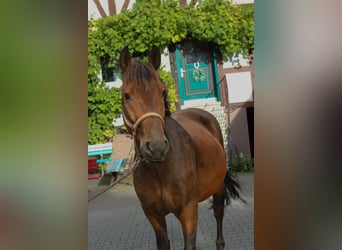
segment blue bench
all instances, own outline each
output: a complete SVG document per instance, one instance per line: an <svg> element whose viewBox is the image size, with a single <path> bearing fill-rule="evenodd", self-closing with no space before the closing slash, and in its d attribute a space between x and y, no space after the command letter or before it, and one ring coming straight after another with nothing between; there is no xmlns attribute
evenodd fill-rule
<svg viewBox="0 0 342 250"><path fill-rule="evenodd" d="M97 165L98 163L102 163L111 162L112 160L111 155L113 151L112 144L113 143L104 143L106 144L102 144L88 145L88 157L96 156L100 156L100 159L97 159L96 161ZM101 176L103 176L104 172L103 167L101 169Z"/></svg>
<svg viewBox="0 0 342 250"><path fill-rule="evenodd" d="M107 173L118 172L123 172L126 164L127 162L127 158L122 158L120 159L113 159L109 166L108 167L106 171Z"/></svg>
<svg viewBox="0 0 342 250"><path fill-rule="evenodd" d="M107 168L106 173L121 172L123 172L125 166L127 162L126 158L117 159L113 159L112 160L111 155L113 152L112 143L106 143L104 144L88 145L88 157L96 156L100 156L101 158L96 160L96 163L103 163L110 162L110 164ZM101 175L103 176L104 174L104 170L102 166L101 171Z"/></svg>

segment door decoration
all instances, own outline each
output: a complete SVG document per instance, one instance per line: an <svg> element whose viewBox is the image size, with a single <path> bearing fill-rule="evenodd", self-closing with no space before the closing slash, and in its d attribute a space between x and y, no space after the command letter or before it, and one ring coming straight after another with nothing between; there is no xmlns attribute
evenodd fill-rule
<svg viewBox="0 0 342 250"><path fill-rule="evenodd" d="M195 62L194 65L195 70L194 70L192 74L192 78L197 82L201 82L205 80L205 71L200 69L199 66L199 62Z"/></svg>

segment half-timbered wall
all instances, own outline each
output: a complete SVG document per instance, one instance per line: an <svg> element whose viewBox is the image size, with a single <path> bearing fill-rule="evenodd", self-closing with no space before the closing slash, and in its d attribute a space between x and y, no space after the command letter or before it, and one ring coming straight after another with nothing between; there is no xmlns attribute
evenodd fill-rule
<svg viewBox="0 0 342 250"><path fill-rule="evenodd" d="M228 61L221 62L219 66L219 74L221 81L222 104L226 107L228 124L230 130L229 139L233 145L231 145L232 154L234 155L238 154L248 156L254 156L253 142L254 142L253 138L254 120L253 116L254 114L254 69L253 62L254 56L252 52L248 59L240 58L240 66Z"/></svg>
<svg viewBox="0 0 342 250"><path fill-rule="evenodd" d="M228 152L228 144L230 140L235 144L232 151L233 155L238 154L240 155L253 156L253 131L254 97L254 78L253 55L247 60L240 58L240 66L236 66L229 61L223 61L215 57L218 62L219 98L220 102L212 101L213 98L205 100L189 100L186 105L182 105L182 100L180 100L179 86L178 87L179 104L177 109L183 109L189 107L197 107L205 109L214 114L219 122L223 133L226 152ZM120 13L125 9L130 9L136 0L88 0L88 18L99 18ZM162 54L161 63L165 70L170 71L175 80L179 84L178 77L178 73L176 59L174 50L169 51L166 47ZM118 87L121 86L121 80L119 79L107 83L108 86ZM254 0L233 0L232 3L254 3ZM179 0L181 5L195 3L191 0Z"/></svg>

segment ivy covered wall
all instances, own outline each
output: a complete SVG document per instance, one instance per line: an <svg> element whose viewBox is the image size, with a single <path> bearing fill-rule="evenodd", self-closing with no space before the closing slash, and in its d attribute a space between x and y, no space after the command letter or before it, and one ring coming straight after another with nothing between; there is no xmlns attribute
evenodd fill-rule
<svg viewBox="0 0 342 250"><path fill-rule="evenodd" d="M180 6L178 0L137 0L131 9L120 14L100 19L88 21L88 88L90 99L88 103L88 143L92 144L106 141L115 132L108 127L117 113L121 113L121 97L119 91L107 88L99 83L100 66L99 57L109 55L113 66L117 61L121 50L128 44L131 53L143 55L154 45L158 46L161 50L188 37L217 44L217 48L224 58L233 58L236 54L241 54L247 57L250 49L254 49L254 5L239 5L233 4L226 0L207 0L199 1L196 7L188 5ZM169 98L174 110L176 97L175 82L170 73L161 69L159 73L162 79L169 88ZM102 102L102 111L94 112L94 105ZM98 119L100 112L103 119ZM100 91L109 92L111 94L105 94Z"/></svg>

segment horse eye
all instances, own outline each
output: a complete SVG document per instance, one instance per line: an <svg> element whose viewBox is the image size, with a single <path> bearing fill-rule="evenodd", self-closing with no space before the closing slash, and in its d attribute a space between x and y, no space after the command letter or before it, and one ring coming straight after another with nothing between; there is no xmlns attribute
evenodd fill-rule
<svg viewBox="0 0 342 250"><path fill-rule="evenodd" d="M130 95L127 93L124 93L123 95L125 101L126 99L126 101L131 99Z"/></svg>

